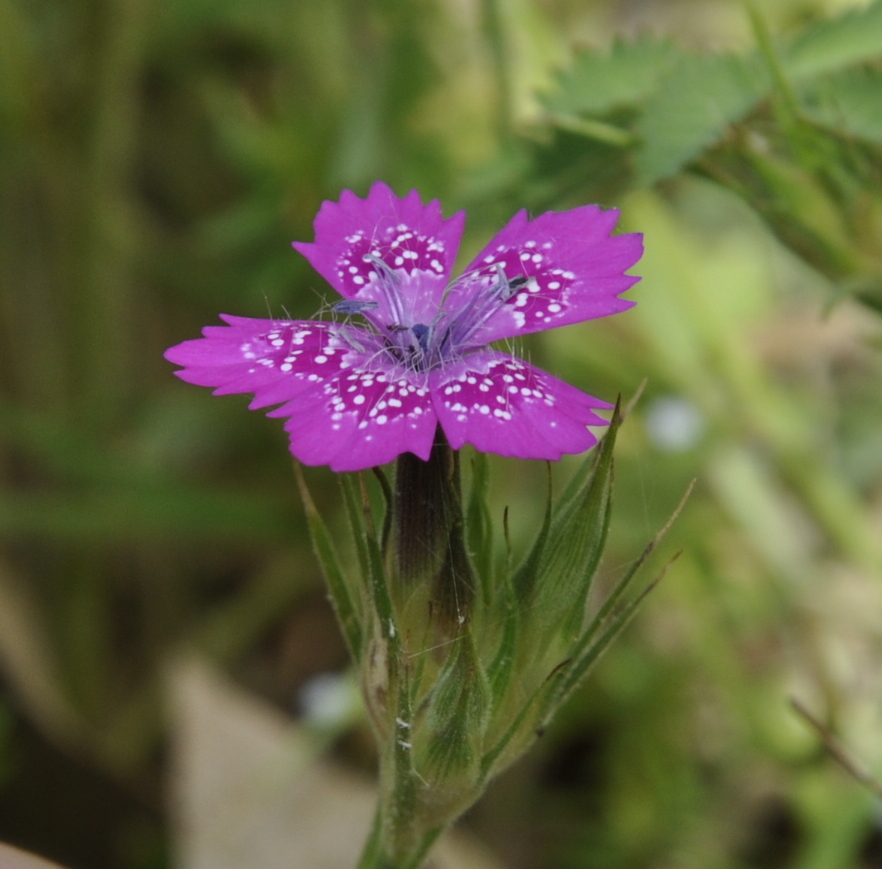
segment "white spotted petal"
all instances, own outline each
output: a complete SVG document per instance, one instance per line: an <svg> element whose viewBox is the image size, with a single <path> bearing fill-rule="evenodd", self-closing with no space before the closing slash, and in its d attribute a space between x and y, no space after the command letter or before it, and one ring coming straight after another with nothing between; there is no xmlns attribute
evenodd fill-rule
<svg viewBox="0 0 882 869"><path fill-rule="evenodd" d="M458 250L466 213L460 212L445 221L437 199L424 206L415 190L400 200L386 184L377 182L364 200L345 190L339 203L325 201L315 221L315 243L295 242L293 246L308 259L315 269L345 298L377 302L379 307L370 317L379 323L426 322L437 312ZM381 279L384 266L404 285L397 299L390 299Z"/></svg>
<svg viewBox="0 0 882 869"><path fill-rule="evenodd" d="M357 370L328 382L322 386L271 412L270 416L289 417L285 427L290 437L291 451L307 465L328 464L334 471L353 471L388 463L404 452L411 452L426 460L429 456L437 424L437 420L426 385L412 378L401 377L391 380L382 373Z"/></svg>
<svg viewBox="0 0 882 869"><path fill-rule="evenodd" d="M452 448L459 449L467 442L480 450L503 455L558 460L562 454L583 452L594 445L597 439L587 426L606 426L606 421L595 412L600 409L609 409L611 405L593 397L513 356L492 350L485 350L472 354L450 367L431 373L430 383L438 419Z"/></svg>
<svg viewBox="0 0 882 869"><path fill-rule="evenodd" d="M503 304L480 325L473 337L476 342L483 343L609 315L626 310L635 303L619 296L640 279L625 273L642 255L642 236L638 234L610 235L619 217L616 209L602 211L598 206L590 205L560 213L548 212L530 222L525 211L519 212L488 244L468 266L461 281L464 287L493 280L500 270L517 288Z"/></svg>

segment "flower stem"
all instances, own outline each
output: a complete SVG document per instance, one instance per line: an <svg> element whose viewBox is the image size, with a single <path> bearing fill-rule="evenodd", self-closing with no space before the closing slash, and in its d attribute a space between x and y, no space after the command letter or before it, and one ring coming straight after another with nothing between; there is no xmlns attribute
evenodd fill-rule
<svg viewBox="0 0 882 869"><path fill-rule="evenodd" d="M429 851L443 830L440 826L422 835L409 855L399 855L390 851L388 842L384 833L388 830L382 804L378 807L372 827L356 869L420 869Z"/></svg>
<svg viewBox="0 0 882 869"><path fill-rule="evenodd" d="M357 865L357 869L379 869L384 865L380 862L381 858L382 841L382 821L380 807L378 806L372 825L372 827L359 861Z"/></svg>

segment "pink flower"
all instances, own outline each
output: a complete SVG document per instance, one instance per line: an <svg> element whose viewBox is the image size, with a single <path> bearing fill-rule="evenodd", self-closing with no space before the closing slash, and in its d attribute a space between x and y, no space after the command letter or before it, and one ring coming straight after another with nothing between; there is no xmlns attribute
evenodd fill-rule
<svg viewBox="0 0 882 869"><path fill-rule="evenodd" d="M251 410L280 404L268 415L285 418L291 452L306 465L328 464L335 471L354 471L386 463L407 451L427 460L438 424L455 450L468 442L483 451L531 459L559 459L562 454L583 452L597 441L586 426L606 424L594 411L611 406L509 354L490 348L491 342L623 311L635 304L619 296L640 279L625 273L643 254L640 234L610 235L619 213L588 205L563 213L548 212L531 221L523 210L514 216L455 281L449 279L464 224L464 211L444 220L438 201L423 205L416 190L399 200L387 185L376 182L365 200L345 190L339 203L325 201L315 221L315 242L293 244L344 298L333 307L340 322L254 319L221 315L227 325L204 328L203 337L169 348L165 357L184 368L175 373L187 382L216 388L214 394L254 393Z"/></svg>

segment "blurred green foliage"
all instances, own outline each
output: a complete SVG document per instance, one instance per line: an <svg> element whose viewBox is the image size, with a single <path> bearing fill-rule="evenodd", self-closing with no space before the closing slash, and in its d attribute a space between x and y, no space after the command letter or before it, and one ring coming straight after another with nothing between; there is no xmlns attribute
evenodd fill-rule
<svg viewBox="0 0 882 869"><path fill-rule="evenodd" d="M4 704L15 716L0 734L0 836L14 836L2 818L28 768L16 760L24 720L77 760L154 806L161 805L162 666L183 648L198 647L286 707L306 674L345 663L342 641L327 640L293 665L282 652L322 595L280 425L174 380L161 352L225 313L315 315L329 291L288 243L308 238L320 201L380 179L469 210L465 257L519 208L560 209L590 201L621 206L626 229L645 232L647 251L629 313L538 337L525 348L541 365L605 399L649 387L619 436L616 496L606 570L609 585L670 511L692 476L700 485L669 541L685 554L534 755L504 776L469 820L513 867L759 867L846 869L879 865L881 835L871 798L834 766L786 703L793 692L818 711L873 769L882 772L879 659L882 632L882 404L879 315L882 301L882 4L814 0L617 2L613 0L326 0L321 1L0 0L0 657ZM528 540L545 502L544 467L493 459L496 516L509 504L512 539ZM340 509L329 472L316 468L307 477L324 516ZM123 848L96 856L90 865L132 867L138 859ZM45 840L22 843L66 859L47 819Z"/></svg>

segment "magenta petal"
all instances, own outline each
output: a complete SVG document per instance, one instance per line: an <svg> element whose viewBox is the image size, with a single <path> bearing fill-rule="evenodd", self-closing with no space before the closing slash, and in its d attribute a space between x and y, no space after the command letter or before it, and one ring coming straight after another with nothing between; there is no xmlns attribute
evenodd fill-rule
<svg viewBox="0 0 882 869"><path fill-rule="evenodd" d="M437 422L428 389L419 378L412 380L402 376L390 380L385 373L366 370L351 370L334 379L312 389L273 411L268 415L289 418L285 426L289 434L291 451L300 461L310 465L328 464L334 471L355 471L387 463L408 450L426 461L430 453Z"/></svg>
<svg viewBox="0 0 882 869"><path fill-rule="evenodd" d="M618 297L640 279L624 273L642 256L642 236L638 234L609 236L618 218L618 210L603 211L597 206L591 205L560 213L548 212L531 221L522 210L490 242L466 270L463 283L486 283L501 267L509 281L515 281L515 290L508 301L482 325L473 337L477 344L604 316L625 310L635 303Z"/></svg>
<svg viewBox="0 0 882 869"><path fill-rule="evenodd" d="M611 406L509 355L487 349L474 354L449 368L433 372L430 379L436 412L450 444L456 450L468 442L482 451L528 459L558 460L562 454L583 452L595 444L597 439L586 426L606 425L606 421L594 412L598 409L607 409Z"/></svg>
<svg viewBox="0 0 882 869"><path fill-rule="evenodd" d="M176 364L189 367L208 368L214 368L240 364L242 360L242 352L238 342L230 340L208 340L204 338L185 341L169 349L163 354L166 359Z"/></svg>
<svg viewBox="0 0 882 869"><path fill-rule="evenodd" d="M324 202L315 220L315 243L294 242L294 247L308 259L318 273L344 297L384 302L378 287L376 264L370 258L378 258L414 288L414 293L401 293L419 304L424 310L406 312L414 317L413 322L423 322L426 313L436 311L456 257L466 213L460 212L447 220L443 218L437 199L424 206L415 189L400 200L385 183L376 182L365 200L344 189L339 202Z"/></svg>
<svg viewBox="0 0 882 869"><path fill-rule="evenodd" d="M200 385L216 387L214 394L255 393L252 407L262 407L289 400L308 387L336 375L346 366L345 357L351 352L348 345L342 345L338 337L336 325L309 321L278 321L223 316L230 325L203 329L204 338L184 342L168 350L165 355L167 359L185 367L175 373L183 380ZM347 326L351 334L360 334L361 330Z"/></svg>

